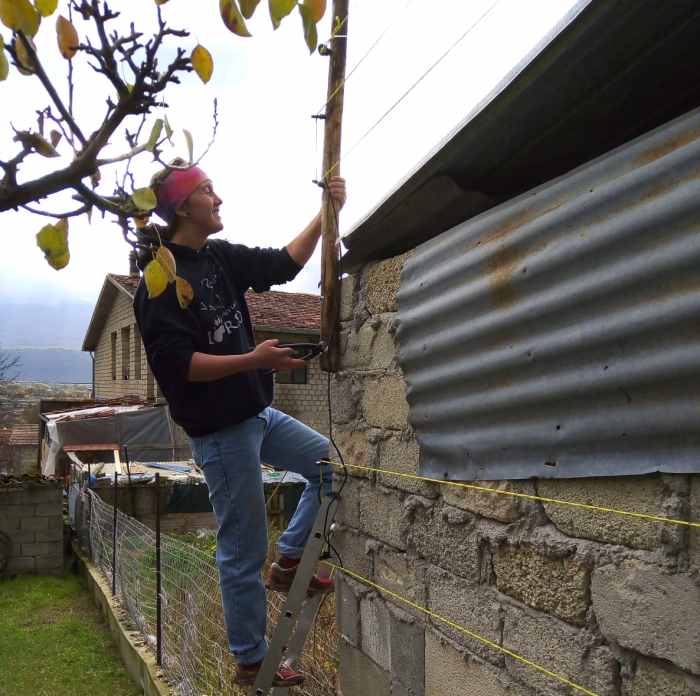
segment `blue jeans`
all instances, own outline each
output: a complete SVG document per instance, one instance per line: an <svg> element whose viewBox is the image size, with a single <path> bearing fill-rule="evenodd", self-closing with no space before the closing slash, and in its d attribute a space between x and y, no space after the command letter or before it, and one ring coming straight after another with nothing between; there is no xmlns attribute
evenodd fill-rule
<svg viewBox="0 0 700 696"><path fill-rule="evenodd" d="M317 461L328 456L328 440L317 432L284 413L268 407L255 417L208 435L191 438L194 459L203 470L218 525L216 559L219 572L223 608L230 648L240 664L251 664L262 660L266 653L266 595L261 575L268 545L265 503L261 472L261 461L274 467L299 473L308 480L295 512L277 544L279 553L290 558L300 558L319 507L319 489L322 478L325 493L330 494L332 474L328 465L318 466Z"/></svg>

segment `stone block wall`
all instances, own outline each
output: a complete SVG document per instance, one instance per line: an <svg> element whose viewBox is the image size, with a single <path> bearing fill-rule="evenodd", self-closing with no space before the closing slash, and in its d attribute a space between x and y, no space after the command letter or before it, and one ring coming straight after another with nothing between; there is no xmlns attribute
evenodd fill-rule
<svg viewBox="0 0 700 696"><path fill-rule="evenodd" d="M6 558L6 566L0 575L28 574L59 574L63 572L63 495L60 481L11 481L6 484L0 484L0 561L2 557ZM0 569L4 563L0 562Z"/></svg>
<svg viewBox="0 0 700 696"><path fill-rule="evenodd" d="M380 470L350 469L339 507L336 543L345 567L384 589L377 590L346 575L339 582L337 602L341 638L340 685L343 696L389 695L428 696L551 696L578 692L492 646L500 646L602 696L691 696L700 694L700 530L415 480L395 474L417 474L421 451L408 421L409 411L396 347L397 309L396 295L406 255L369 265L343 281L341 310L342 330L341 369L333 380L333 417L337 440L348 463ZM615 478L478 482L486 487L685 519L700 520L700 475L654 475Z"/></svg>

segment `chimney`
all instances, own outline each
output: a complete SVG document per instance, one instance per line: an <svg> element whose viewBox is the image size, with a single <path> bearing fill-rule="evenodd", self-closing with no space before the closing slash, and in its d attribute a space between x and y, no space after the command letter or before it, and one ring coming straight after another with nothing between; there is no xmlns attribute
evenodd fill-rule
<svg viewBox="0 0 700 696"><path fill-rule="evenodd" d="M129 275L133 277L139 277L140 273L136 260L136 252L132 249L129 253Z"/></svg>

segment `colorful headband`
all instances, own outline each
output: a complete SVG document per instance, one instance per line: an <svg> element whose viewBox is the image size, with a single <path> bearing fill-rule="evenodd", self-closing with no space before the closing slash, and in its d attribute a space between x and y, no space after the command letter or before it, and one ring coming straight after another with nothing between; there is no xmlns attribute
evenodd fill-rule
<svg viewBox="0 0 700 696"><path fill-rule="evenodd" d="M172 170L157 190L157 206L154 211L169 225L174 219L176 211L195 190L198 186L210 178L199 168L194 166L183 170Z"/></svg>

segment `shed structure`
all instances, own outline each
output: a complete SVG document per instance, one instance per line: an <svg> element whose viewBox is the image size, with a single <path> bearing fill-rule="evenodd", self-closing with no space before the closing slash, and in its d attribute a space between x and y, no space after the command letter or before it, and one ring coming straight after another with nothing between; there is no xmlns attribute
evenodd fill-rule
<svg viewBox="0 0 700 696"><path fill-rule="evenodd" d="M557 29L448 138L344 239L347 248L341 305L341 369L333 378L333 431L350 469L340 504L335 544L348 571L339 582L340 684L343 696L487 694L491 696L548 696L583 693L605 696L691 695L700 693L700 487L697 318L700 305L700 90L693 76L699 66L700 7L695 2L580 1Z"/></svg>

